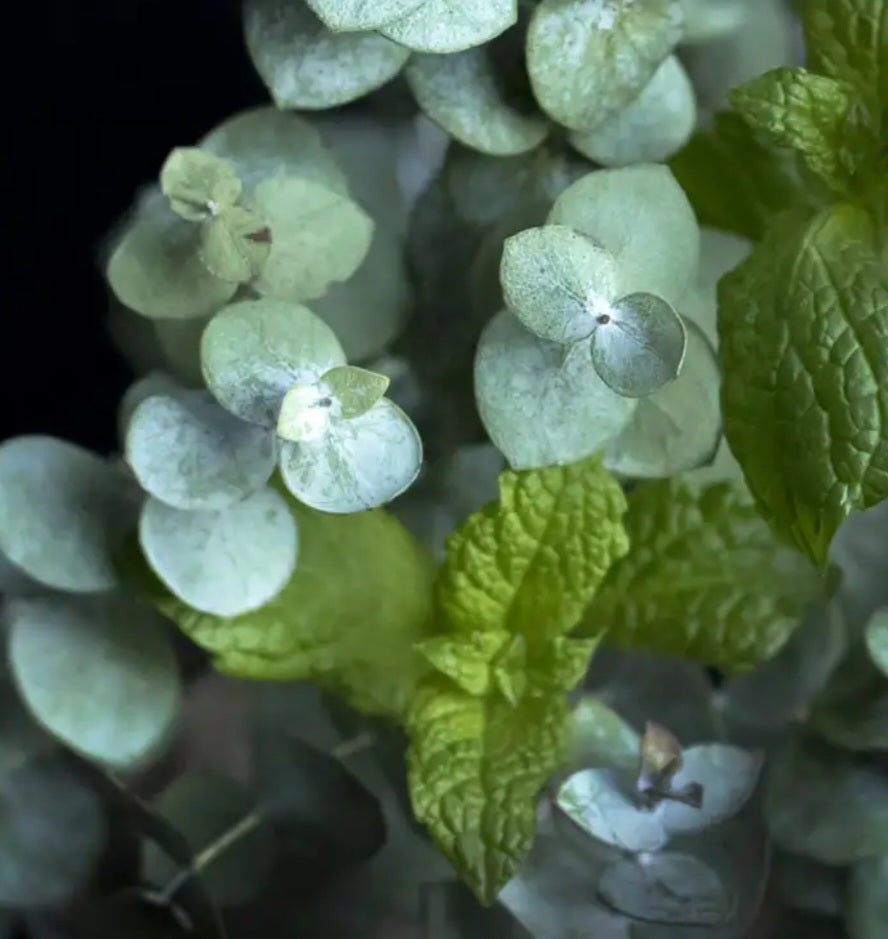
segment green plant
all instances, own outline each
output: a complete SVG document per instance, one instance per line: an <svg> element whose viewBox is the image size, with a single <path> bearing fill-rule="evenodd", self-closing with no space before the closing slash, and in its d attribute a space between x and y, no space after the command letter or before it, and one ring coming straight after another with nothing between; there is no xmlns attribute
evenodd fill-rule
<svg viewBox="0 0 888 939"><path fill-rule="evenodd" d="M788 909L837 915L841 904L798 900L799 864L855 865L847 917L852 939L871 939L885 905L888 716L883 619L864 627L851 602L855 563L829 553L845 516L884 501L885 200L880 56L888 53L878 0L813 0L801 8L811 70L786 66L740 84L710 126L698 130L691 52L735 41L745 7L725 0L550 0L480 4L451 0L245 0L245 43L276 104L232 116L193 145L175 147L104 251L114 333L139 375L120 403L120 454L106 458L40 435L0 444L0 545L8 662L0 724L0 905L19 913L61 906L80 928L142 929L146 906L173 928L215 937L241 930L285 878L306 877L319 891L366 890L391 825L413 852L429 852L404 890L425 883L425 924L434 937L526 928L538 939L570 934L672 938L691 926L721 938L749 933L769 882L785 934L798 926ZM188 771L140 799L135 783L172 745L194 686L184 649L252 694L246 779ZM138 849L137 873L115 893L97 873L117 836ZM303 930L331 931L330 909L306 896L286 912ZM51 846L42 827L77 831L65 848ZM337 729L313 741L317 712ZM440 882L454 871L475 896ZM364 109L317 114L366 97ZM769 880L770 838L782 849Z"/></svg>

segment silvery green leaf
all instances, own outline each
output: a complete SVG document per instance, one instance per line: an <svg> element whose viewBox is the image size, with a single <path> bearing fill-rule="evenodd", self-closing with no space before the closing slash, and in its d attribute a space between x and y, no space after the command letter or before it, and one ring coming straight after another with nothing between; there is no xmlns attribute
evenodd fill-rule
<svg viewBox="0 0 888 939"><path fill-rule="evenodd" d="M607 904L635 919L658 923L697 926L718 926L730 921L735 901L716 872L692 855L668 851L639 858L623 858L613 862L605 868L598 882L598 893Z"/></svg>
<svg viewBox="0 0 888 939"><path fill-rule="evenodd" d="M29 435L9 438L0 445L0 550L10 562L44 586L74 593L95 593L110 589L118 582L111 556L134 508L132 487L109 463L71 443L46 436Z"/></svg>
<svg viewBox="0 0 888 939"><path fill-rule="evenodd" d="M813 739L793 738L781 747L770 760L765 792L765 812L774 841L785 849L827 864L850 864L888 852L888 774L865 757L836 749Z"/></svg>
<svg viewBox="0 0 888 939"><path fill-rule="evenodd" d="M500 267L500 276L505 302L516 318L529 330L543 339L562 344L569 344L591 336L604 315L610 315L611 302L617 290L619 272L616 260L611 253L574 229L556 225L545 225L527 229L509 237L504 242Z"/></svg>
<svg viewBox="0 0 888 939"><path fill-rule="evenodd" d="M480 46L499 35L516 23L518 17L517 0L487 0L483 4L473 0L426 0L420 7L396 20L381 27L379 31L385 36L415 51L441 54L458 52L474 46Z"/></svg>
<svg viewBox="0 0 888 939"><path fill-rule="evenodd" d="M558 123L575 130L592 128L636 98L681 38L682 12L677 0L648 0L630 4L604 0L542 0L534 10L527 34L527 67L535 96L544 110Z"/></svg>
<svg viewBox="0 0 888 939"><path fill-rule="evenodd" d="M606 448L603 464L613 472L629 478L662 478L698 466L712 460L722 439L719 391L721 375L716 353L701 330L690 320L684 319L687 342L685 355L678 377L649 396L640 399L627 426Z"/></svg>
<svg viewBox="0 0 888 939"><path fill-rule="evenodd" d="M304 306L279 300L263 299L237 302L224 308L210 322L203 333L201 355L204 378L214 397L231 413L245 420L268 427L275 426L285 393L295 385L313 382L332 367L345 364L345 356L334 334L323 321Z"/></svg>
<svg viewBox="0 0 888 939"><path fill-rule="evenodd" d="M853 869L849 880L845 922L848 930L849 939L882 939L888 916L888 853L857 864Z"/></svg>
<svg viewBox="0 0 888 939"><path fill-rule="evenodd" d="M163 395L176 393L182 389L179 383L169 375L160 371L150 371L133 382L125 391L118 406L117 420L118 434L122 449L125 439L127 429L134 411L145 399L153 395Z"/></svg>
<svg viewBox="0 0 888 939"><path fill-rule="evenodd" d="M254 197L255 208L273 232L271 250L254 285L257 291L267 296L294 301L308 300L322 296L331 284L346 280L355 273L369 250L375 224L359 205L348 197L322 184L300 177L285 177L267 180L257 185Z"/></svg>
<svg viewBox="0 0 888 939"><path fill-rule="evenodd" d="M686 332L682 319L666 301L652 294L632 293L608 305L596 318L591 340L592 361L599 376L614 392L628 397L639 398L651 395L678 377L685 356Z"/></svg>
<svg viewBox="0 0 888 939"><path fill-rule="evenodd" d="M572 227L595 240L614 254L620 267L622 292L651 292L674 306L678 306L696 274L700 250L700 233L694 212L685 194L668 167L657 164L640 164L635 166L601 170L586 174L561 193L549 214L548 223Z"/></svg>
<svg viewBox="0 0 888 939"><path fill-rule="evenodd" d="M870 657L875 664L884 674L888 676L888 607L876 611L867 623L864 635L866 644Z"/></svg>
<svg viewBox="0 0 888 939"><path fill-rule="evenodd" d="M160 179L161 190L169 201L171 207L176 214L189 221L199 221L215 214L218 210L232 207L240 197L242 185L232 165L212 154L204 152L197 148L177 147L169 154L161 170Z"/></svg>
<svg viewBox="0 0 888 939"><path fill-rule="evenodd" d="M194 609L220 616L234 616L259 608L277 595L290 578L297 561L298 541L296 524L283 497L270 488L265 488L236 503L218 511L184 511L172 508L152 497L145 502L140 519L139 538L145 557L156 574L175 595Z"/></svg>
<svg viewBox="0 0 888 939"><path fill-rule="evenodd" d="M570 712L568 730L567 765L595 768L617 768L631 771L637 768L639 758L640 734L612 709L594 695L585 694Z"/></svg>
<svg viewBox="0 0 888 939"><path fill-rule="evenodd" d="M338 413L340 417L349 419L359 416L367 411L382 398L388 387L390 381L387 376L354 366L337 366L322 375L321 382L331 393L338 405Z"/></svg>
<svg viewBox="0 0 888 939"><path fill-rule="evenodd" d="M698 783L704 787L702 807L695 808L670 799L662 804L662 823L670 835L693 833L721 823L738 813L751 796L757 784L763 763L762 754L723 743L704 743L683 750L682 764L672 780L672 787L677 790L690 783Z"/></svg>
<svg viewBox="0 0 888 939"><path fill-rule="evenodd" d="M794 908L822 916L841 917L844 908L847 868L824 865L805 857L777 850L772 859L771 880L775 894L783 903Z"/></svg>
<svg viewBox="0 0 888 939"><path fill-rule="evenodd" d="M325 27L308 6L288 0L247 0L243 9L245 40L251 59L278 108L314 109L335 107L356 99L386 83L397 75L409 57L409 50L374 32L335 32ZM376 9L380 4L364 4L364 10Z"/></svg>
<svg viewBox="0 0 888 939"><path fill-rule="evenodd" d="M405 76L420 107L453 138L467 146L491 155L510 156L532 150L542 142L549 130L548 122L540 113L519 111L505 98L488 51L483 47L476 47L450 55L415 55L407 66Z"/></svg>
<svg viewBox="0 0 888 939"><path fill-rule="evenodd" d="M422 442L410 419L393 403L383 397L367 411L351 419L330 420L326 432L314 440L298 443L285 442L281 444L280 467L283 481L290 492L306 505L325 512L350 513L381 506L406 490L418 475L422 461Z"/></svg>
<svg viewBox="0 0 888 939"><path fill-rule="evenodd" d="M660 810L648 811L642 809L634 794L630 775L619 771L604 769L585 769L573 774L562 783L557 793L557 807L588 835L603 842L631 852L643 852L656 851L666 844L669 836L662 824Z"/></svg>
<svg viewBox="0 0 888 939"><path fill-rule="evenodd" d="M363 0L307 0L308 5L329 29L337 31L360 31L375 30L408 14L422 6L425 0L373 0L372 4Z"/></svg>
<svg viewBox="0 0 888 939"><path fill-rule="evenodd" d="M183 391L147 397L133 412L126 437L126 458L143 488L149 493L174 508L193 510L220 509L262 488L272 475L277 457L274 436L269 430L238 418L220 406L208 391Z"/></svg>
<svg viewBox="0 0 888 939"><path fill-rule="evenodd" d="M609 116L589 130L574 130L568 136L570 144L590 160L607 168L642 162L662 162L675 153L688 141L694 129L696 120L696 106L693 87L677 55L670 55L660 65L635 99Z"/></svg>
<svg viewBox="0 0 888 939"><path fill-rule="evenodd" d="M179 712L181 694L179 670L163 620L150 608L141 606L122 596L110 594L94 598L55 597L16 601L11 618L8 653L14 678L23 700L37 721L50 733L77 752L116 770L132 770L144 766L169 739Z"/></svg>
<svg viewBox="0 0 888 939"><path fill-rule="evenodd" d="M475 361L475 393L480 416L491 439L515 469L532 468L577 461L592 454L613 439L628 423L637 402L613 393L598 377L585 348L568 348L540 339L525 329L509 311L503 310L492 319L481 335Z"/></svg>

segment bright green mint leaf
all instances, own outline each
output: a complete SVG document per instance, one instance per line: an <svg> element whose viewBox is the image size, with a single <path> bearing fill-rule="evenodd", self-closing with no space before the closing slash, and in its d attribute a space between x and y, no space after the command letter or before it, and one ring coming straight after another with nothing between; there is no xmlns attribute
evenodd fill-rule
<svg viewBox="0 0 888 939"><path fill-rule="evenodd" d="M626 525L631 547L629 554L613 566L585 614L583 631L595 636L607 628L607 639L615 644L694 659L730 669L747 668L775 653L791 635L803 603L819 595L823 588L819 574L799 554L779 544L740 488L728 483L714 484L698 493L678 479L641 483L630 493Z"/></svg>
<svg viewBox="0 0 888 939"><path fill-rule="evenodd" d="M888 361L884 354L888 322L888 277L870 218L862 209L842 203L813 216L789 215L777 223L745 263L719 281L719 336L723 370L722 400L725 436L764 515L780 535L791 540L816 563L823 562L836 529L852 510L869 508L888 496L888 432L885 417L888 406Z"/></svg>
<svg viewBox="0 0 888 939"><path fill-rule="evenodd" d="M409 736L408 778L415 817L429 829L436 843L484 904L491 904L531 848L535 828L537 795L562 756L567 706L563 695L526 693L514 707L503 696L473 697L440 677L425 681L414 699L406 722Z"/></svg>
<svg viewBox="0 0 888 939"><path fill-rule="evenodd" d="M260 273L271 249L272 239L271 231L257 214L240 206L233 206L220 210L214 217L204 221L201 227L200 259L211 274L222 280L239 284L248 281Z"/></svg>
<svg viewBox="0 0 888 939"><path fill-rule="evenodd" d="M683 149L669 160L669 165L691 202L701 225L734 232L755 240L761 239L771 216L792 207L813 204L813 197L806 192L790 155L771 149L737 113L720 112L715 115L710 127L697 132Z"/></svg>
<svg viewBox="0 0 888 939"><path fill-rule="evenodd" d="M289 501L299 528L299 564L282 591L270 602L252 613L231 617L202 614L176 599L155 579L137 553L121 559L126 573L161 611L175 621L192 640L212 654L215 666L225 674L256 680L308 681L342 696L356 710L401 718L415 687L428 668L414 646L428 636L432 616L433 568L427 553L392 516L380 510L346 515L325 514Z"/></svg>
<svg viewBox="0 0 888 939"><path fill-rule="evenodd" d="M477 0L426 0L418 8L398 19L381 27L379 31L385 36L414 51L443 54L459 52L475 46L480 46L504 32L517 22L518 4L515 0L486 0L482 3Z"/></svg>
<svg viewBox="0 0 888 939"><path fill-rule="evenodd" d="M626 553L628 546L621 519L627 503L620 487L595 457L573 464L523 472L505 471L500 477L500 499L475 512L449 536L438 583L438 601L456 629L462 632L505 630L532 638L554 637L568 632L576 623L613 562Z"/></svg>
<svg viewBox="0 0 888 939"><path fill-rule="evenodd" d="M473 696L485 696L491 689L491 663L510 642L512 635L503 629L485 632L478 631L468 634L446 634L434 637L420 644L418 648L434 668L455 682L460 689Z"/></svg>
<svg viewBox="0 0 888 939"><path fill-rule="evenodd" d="M799 153L810 169L834 188L843 190L847 177L847 157L845 153L845 141L849 133L849 113L854 102L847 87L835 80L798 68L778 68L757 77L733 90L730 97L734 107L741 116L773 146L791 149Z"/></svg>
<svg viewBox="0 0 888 939"><path fill-rule="evenodd" d="M169 155L162 168L160 178L161 188L174 212L188 221L199 221L215 215L218 211L231 208L240 196L242 186L233 166L225 160L196 148L176 148Z"/></svg>

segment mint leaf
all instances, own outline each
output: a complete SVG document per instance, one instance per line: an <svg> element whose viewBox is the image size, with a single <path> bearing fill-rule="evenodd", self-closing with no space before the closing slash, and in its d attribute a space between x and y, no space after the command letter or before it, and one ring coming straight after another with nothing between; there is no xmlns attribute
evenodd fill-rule
<svg viewBox="0 0 888 939"><path fill-rule="evenodd" d="M697 493L688 485L675 479L642 483L629 494L626 524L631 551L613 566L585 614L583 632L596 635L606 628L608 641L620 645L699 660L731 669L747 668L775 653L796 626L801 606L822 590L820 576L795 552L779 544L740 488L726 482L712 485Z"/></svg>
<svg viewBox="0 0 888 939"><path fill-rule="evenodd" d="M790 148L798 152L813 172L839 191L845 188L851 156L845 152L850 126L849 121L853 100L847 87L835 80L798 68L777 68L757 77L733 90L730 96L731 102L740 115L773 146Z"/></svg>
<svg viewBox="0 0 888 939"><path fill-rule="evenodd" d="M851 510L869 508L888 496L888 429L888 361L883 354L888 326L888 281L870 217L857 206L838 204L811 218L797 212L779 221L752 255L719 283L719 338L724 373L722 395L725 436L762 511L780 535L789 539L818 564L824 561L835 531Z"/></svg>
<svg viewBox="0 0 888 939"><path fill-rule="evenodd" d="M565 732L566 703L563 695L551 696L532 686L515 707L500 696L475 698L441 678L431 678L420 687L406 720L410 743L408 754L408 780L416 819L428 827L438 845L484 904L491 904L532 846L536 817L536 797L561 757Z"/></svg>
<svg viewBox="0 0 888 939"><path fill-rule="evenodd" d="M618 484L602 467L598 457L572 464L522 472L506 471L500 475L500 499L471 515L446 541L446 555L438 577L438 602L458 632L505 630L532 638L556 637L572 629L612 563L626 553L628 546L621 520L627 502Z"/></svg>

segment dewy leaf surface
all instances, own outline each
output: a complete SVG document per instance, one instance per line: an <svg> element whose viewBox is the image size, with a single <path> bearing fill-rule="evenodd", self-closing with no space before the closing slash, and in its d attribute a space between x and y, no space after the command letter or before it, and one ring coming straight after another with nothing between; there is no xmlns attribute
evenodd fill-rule
<svg viewBox="0 0 888 939"><path fill-rule="evenodd" d="M823 590L820 576L794 551L779 544L742 491L728 483L713 484L699 493L677 479L642 483L629 494L626 524L631 552L613 566L585 613L583 631L595 635L608 628L608 639L616 644L671 655L679 655L732 669L748 668L773 654L786 640L797 623L802 604Z"/></svg>
<svg viewBox="0 0 888 939"><path fill-rule="evenodd" d="M888 336L888 280L870 219L862 209L841 203L812 217L787 216L775 227L745 263L722 279L719 286L719 338L724 372L722 395L725 436L764 515L780 535L792 541L816 563L824 562L835 531L851 510L871 507L888 496L888 364L884 352Z"/></svg>

